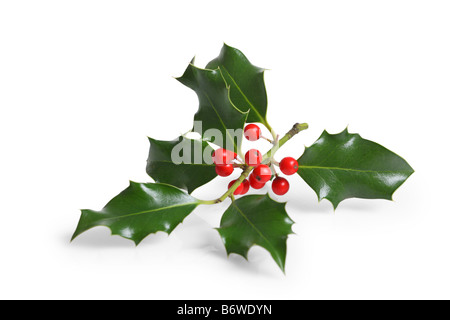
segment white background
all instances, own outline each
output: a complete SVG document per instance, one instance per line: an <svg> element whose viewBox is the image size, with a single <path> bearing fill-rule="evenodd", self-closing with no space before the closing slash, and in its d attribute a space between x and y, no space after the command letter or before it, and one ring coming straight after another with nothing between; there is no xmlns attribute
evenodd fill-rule
<svg viewBox="0 0 450 320"><path fill-rule="evenodd" d="M0 13L0 299L28 298L39 299L195 299L199 298L268 299L450 299L450 243L448 111L450 100L450 3L446 1L140 1L77 1L1 1ZM215 228L227 204L200 207L169 237L164 233L148 236L137 249L131 241L114 236L105 228L91 229L70 244L69 240L78 222L80 208L98 209L128 185L128 180L149 181L145 169L148 146L147 136L169 140L190 129L198 104L195 94L172 78L181 75L194 54L200 67L218 55L223 42L242 50L255 65L270 69L265 75L269 101L268 120L279 133L285 133L296 122L308 122L311 127L280 150L280 156L300 156L304 146L313 143L324 129L336 134L345 128L384 145L405 158L417 172L394 194L395 201L346 199L335 212L328 201L318 202L315 194L300 178L290 177L292 191L278 201L288 201L287 212L296 222L293 235L289 237L286 271L283 275L264 248L251 248L248 262L236 255L227 256ZM223 193L229 179L219 178L193 195L210 200Z"/></svg>

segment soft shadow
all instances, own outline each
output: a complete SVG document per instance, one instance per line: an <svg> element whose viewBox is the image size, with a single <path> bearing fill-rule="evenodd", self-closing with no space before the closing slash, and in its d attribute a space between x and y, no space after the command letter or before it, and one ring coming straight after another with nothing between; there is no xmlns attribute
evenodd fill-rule
<svg viewBox="0 0 450 320"><path fill-rule="evenodd" d="M370 212L381 211L384 206L391 201L380 199L357 199L351 198L353 199L347 199L340 203L336 211L342 210L355 211L363 213L366 212Z"/></svg>
<svg viewBox="0 0 450 320"><path fill-rule="evenodd" d="M255 257L252 251L256 248L253 247L250 249L249 256L251 256L249 260L247 260L241 256L233 253L228 256L225 249L222 243L222 248L219 249L215 246L210 246L209 253L215 256L221 260L225 263L242 272L249 275L260 275L266 278L270 277L275 279L279 277L277 277L276 272L282 273L278 268L278 266L274 263L271 267L273 268L264 269L266 268L261 268L261 264L265 263L266 257L261 256L264 254L271 255L267 252L261 252Z"/></svg>
<svg viewBox="0 0 450 320"><path fill-rule="evenodd" d="M311 199L306 200L300 197L295 197L297 198L292 198L287 201L287 205L289 209L293 209L296 213L307 214L332 214L334 211L332 205L326 200L322 200L321 202L317 201L311 201Z"/></svg>
<svg viewBox="0 0 450 320"><path fill-rule="evenodd" d="M373 212L381 210L390 201L381 199L361 199L353 198L347 199L341 202L335 210L334 210L332 205L326 198L321 201L313 201L310 199L304 199L300 197L295 198L291 198L287 203L288 208L298 213L303 214L330 214L339 213L339 211L345 211L362 212L360 213L369 212Z"/></svg>
<svg viewBox="0 0 450 320"><path fill-rule="evenodd" d="M66 234L62 236L64 242L68 244L72 247L81 248L126 248L135 247L134 242L116 235L112 236L110 230L107 228L98 227L87 231L76 238L71 242L70 237Z"/></svg>

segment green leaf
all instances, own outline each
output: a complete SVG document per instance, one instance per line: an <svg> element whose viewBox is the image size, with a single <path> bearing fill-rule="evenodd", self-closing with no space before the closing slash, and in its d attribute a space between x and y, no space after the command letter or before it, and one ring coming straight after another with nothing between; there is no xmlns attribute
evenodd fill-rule
<svg viewBox="0 0 450 320"><path fill-rule="evenodd" d="M76 230L72 238L72 240L85 231L97 226L105 226L109 227L114 235L119 235L123 237L134 241L137 245L147 236L158 231L163 231L170 234L184 219L188 215L195 209L200 202L184 192L172 186L164 184L142 183L130 182L130 186L114 198L100 211L88 210L82 210L82 214Z"/></svg>
<svg viewBox="0 0 450 320"><path fill-rule="evenodd" d="M226 84L219 70L211 70L201 69L194 66L192 61L181 78L176 79L196 92L199 100L199 108L193 119L201 123L201 128L195 125L193 130L201 134L204 139L208 139L212 142L221 147L236 152L239 150L242 140L242 132L248 113L249 112L242 112L234 106L230 100L229 93L229 88ZM234 132L235 130L239 130L235 136Z"/></svg>
<svg viewBox="0 0 450 320"><path fill-rule="evenodd" d="M247 255L250 248L254 245L258 245L268 250L277 264L284 273L285 268L286 250L286 244L287 236L292 233L291 227L294 222L290 219L285 210L285 204L274 201L267 195L252 195L245 196L233 202L225 212L221 220L221 224L218 230L226 248L228 254L235 253L240 255L247 259Z"/></svg>
<svg viewBox="0 0 450 320"><path fill-rule="evenodd" d="M338 134L332 135L324 131L320 138L311 146L307 148L302 156L298 159L299 165L298 173L317 194L320 201L324 198L328 199L335 209L342 200L349 198L384 199L392 200L392 194L414 171L405 160L377 143L363 139L359 134L350 134L346 129Z"/></svg>
<svg viewBox="0 0 450 320"><path fill-rule="evenodd" d="M150 144L150 148L146 170L149 176L153 178L156 182L169 184L187 190L190 194L197 188L209 182L217 176L211 157L213 150L206 141L202 141L187 139L182 136L172 141L162 141L149 138ZM181 157L182 159L172 158L174 157ZM208 163L204 160L209 159ZM172 162L177 160L177 163Z"/></svg>
<svg viewBox="0 0 450 320"><path fill-rule="evenodd" d="M231 100L237 108L244 112L250 110L247 122L259 122L269 127L266 120L267 104L267 95L264 80L264 73L265 69L254 66L250 62L241 51L237 49L224 44L219 56L207 64L206 69L214 69L219 68L225 80L230 87L230 94Z"/></svg>

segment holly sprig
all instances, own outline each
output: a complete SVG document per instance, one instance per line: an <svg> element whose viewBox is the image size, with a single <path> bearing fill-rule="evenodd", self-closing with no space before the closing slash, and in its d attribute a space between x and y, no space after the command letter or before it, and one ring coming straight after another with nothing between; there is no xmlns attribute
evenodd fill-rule
<svg viewBox="0 0 450 320"><path fill-rule="evenodd" d="M267 119L267 96L264 81L264 69L252 65L242 52L225 44L218 57L213 60L203 69L195 66L193 59L178 81L195 91L199 100L199 108L194 117L193 131L202 135L200 140L190 139L183 135L171 141L163 141L150 138L150 150L147 162L147 173L155 182L145 183L130 182L130 186L116 196L101 210L83 210L72 240L82 233L96 226L110 227L112 233L131 240L138 244L148 235L161 231L170 234L198 205L213 205L230 199L230 205L223 215L217 230L223 241L228 254L235 253L247 258L248 250L255 244L265 248L284 272L285 268L287 236L292 233L293 220L287 214L284 203L277 202L267 194L246 195L252 188L256 193L270 182L273 192L279 196L286 194L289 189L289 181L281 175L291 176L297 174L315 191L319 199L328 199L336 210L340 202L348 198L391 199L394 192L414 171L404 159L380 145L345 130L337 134L330 134L325 131L310 147L306 147L302 156L298 159L287 157L277 161L276 153L287 142L300 132L308 128L307 123L295 123L291 130L281 137L273 130ZM235 170L242 170L239 178L230 182L227 190L218 193L217 199L203 200L191 196L192 192L219 176L228 177ZM272 147L263 155L259 150L251 149L244 154L241 147L243 137L251 141L266 139ZM271 138L263 137L259 125L266 127L271 134ZM177 153L184 161L173 159Z"/></svg>

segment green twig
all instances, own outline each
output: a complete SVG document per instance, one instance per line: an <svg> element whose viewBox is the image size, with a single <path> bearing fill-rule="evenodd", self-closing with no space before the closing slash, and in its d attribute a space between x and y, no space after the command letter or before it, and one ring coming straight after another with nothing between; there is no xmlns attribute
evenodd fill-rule
<svg viewBox="0 0 450 320"><path fill-rule="evenodd" d="M300 124L296 123L290 131L286 133L284 137L279 140L277 144L268 151L263 157L263 162L268 160L272 158L279 148L280 148L288 141L297 134L302 131L308 129L308 124L304 123ZM215 200L200 200L200 204L214 204L222 202L231 195L248 176L255 167L247 166L244 170L241 175L231 187L219 198Z"/></svg>

